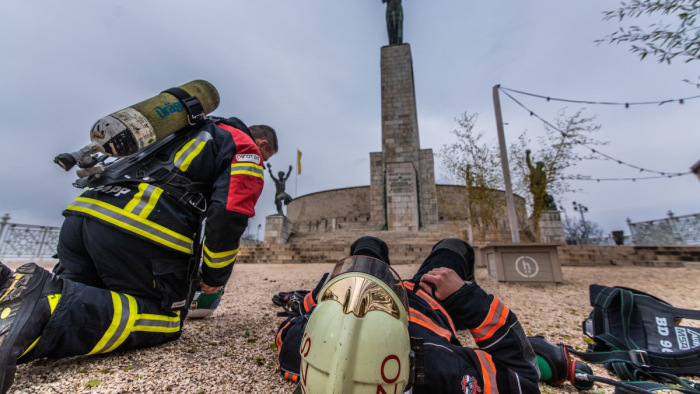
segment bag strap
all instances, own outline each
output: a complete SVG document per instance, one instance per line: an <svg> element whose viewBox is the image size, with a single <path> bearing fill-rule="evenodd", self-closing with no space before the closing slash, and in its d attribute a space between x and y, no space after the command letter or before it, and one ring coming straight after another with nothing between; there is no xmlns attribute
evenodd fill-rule
<svg viewBox="0 0 700 394"><path fill-rule="evenodd" d="M203 121L206 117L206 113L202 104L196 96L192 96L187 92L185 90L178 87L173 87L160 93L168 93L176 97L183 105L187 113L189 125L195 125Z"/></svg>
<svg viewBox="0 0 700 394"><path fill-rule="evenodd" d="M592 314L593 332L588 334L594 338L602 341L614 349L637 349L629 337L630 316L633 306L633 298L630 292L614 287L604 287L598 293L591 303L594 308ZM622 324L623 338L621 339L609 331L610 324L608 313L612 303L617 301L617 297L619 297L620 311L618 318Z"/></svg>
<svg viewBox="0 0 700 394"><path fill-rule="evenodd" d="M654 370L663 373L679 374L680 375L687 374L698 375L700 368L700 352L665 353L657 352L651 352L639 349L625 350L615 350L598 352L592 351L581 352L567 346L568 351L576 355L585 361L596 364L610 363L613 364L621 363L635 368L645 372L654 372Z"/></svg>

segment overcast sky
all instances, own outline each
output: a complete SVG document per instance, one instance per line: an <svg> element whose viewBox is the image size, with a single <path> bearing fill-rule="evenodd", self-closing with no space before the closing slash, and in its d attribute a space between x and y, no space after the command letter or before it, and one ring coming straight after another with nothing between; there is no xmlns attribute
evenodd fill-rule
<svg viewBox="0 0 700 394"><path fill-rule="evenodd" d="M381 151L380 48L388 43L384 6L380 0L323 0L92 1L5 1L0 5L0 132L4 140L0 147L0 214L9 213L14 223L60 226L62 210L81 192L71 186L75 172L67 173L52 162L55 154L77 150L89 142L89 129L97 119L191 80L206 79L218 89L222 100L214 115L238 117L248 124L269 124L279 132L280 152L270 160L275 172L296 163L296 149L303 151L302 176L291 175L286 188L292 197L329 189L369 185L369 152ZM594 43L619 27L616 21L603 21L603 12L619 3L600 0L444 1L404 0L404 39L412 49L421 147L436 152L454 140L455 118L465 111L479 114L477 128L496 142L492 87L496 85L550 97L601 102L645 102L696 96L700 90L682 80L698 78L698 63L663 65L650 58L642 62L624 46ZM610 143L600 150L624 162L656 171L685 172L700 158L699 100L633 107L586 105L543 100L521 95L515 97L537 114L551 121L560 109L596 117L602 128L596 138ZM586 218L599 223L606 231L629 230L625 220L640 221L664 218L670 209L676 216L700 212L700 182L694 175L666 179L629 181L573 182L579 193L554 197L572 215L572 200L588 206ZM500 95L508 143L525 130L534 140L543 124L507 97ZM578 165L576 172L596 178L629 178L649 175L610 161ZM249 231L253 237L266 215L275 213L273 181L268 178ZM449 183L438 156L435 160L437 183Z"/></svg>

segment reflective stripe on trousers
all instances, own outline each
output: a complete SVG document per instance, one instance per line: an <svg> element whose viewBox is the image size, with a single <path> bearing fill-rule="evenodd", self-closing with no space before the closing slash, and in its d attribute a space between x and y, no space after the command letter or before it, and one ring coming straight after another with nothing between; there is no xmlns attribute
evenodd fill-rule
<svg viewBox="0 0 700 394"><path fill-rule="evenodd" d="M174 316L154 314L139 314L136 299L130 295L111 292L112 300L114 308L114 312L111 324L101 339L88 354L96 354L110 352L119 347L127 338L132 332L143 331L151 332L172 333L176 332L180 330L180 311L175 312Z"/></svg>

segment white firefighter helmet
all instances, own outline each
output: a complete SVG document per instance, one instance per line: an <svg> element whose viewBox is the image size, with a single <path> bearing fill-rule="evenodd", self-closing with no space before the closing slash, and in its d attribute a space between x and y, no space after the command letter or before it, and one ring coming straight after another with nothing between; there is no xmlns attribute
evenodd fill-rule
<svg viewBox="0 0 700 394"><path fill-rule="evenodd" d="M305 328L300 349L302 359L301 363L300 384L305 394L320 393L402 393L409 383L411 373L410 356L411 348L408 330L408 300L399 276L390 266L379 260L365 256L351 256L337 263L318 295L317 304Z"/></svg>

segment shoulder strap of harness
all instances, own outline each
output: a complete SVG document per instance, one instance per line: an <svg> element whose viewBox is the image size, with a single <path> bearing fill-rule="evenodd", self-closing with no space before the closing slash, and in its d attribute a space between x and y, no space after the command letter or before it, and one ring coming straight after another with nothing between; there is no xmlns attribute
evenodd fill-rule
<svg viewBox="0 0 700 394"><path fill-rule="evenodd" d="M700 329L690 326L680 326L683 318L700 320L700 311L676 308L659 298L637 290L621 287L611 287L591 285L590 291L591 303L594 309L587 320L583 322L583 332L594 341L584 353L568 347L570 352L591 363L605 364L622 379L628 380L651 379L672 384L679 384L694 393L699 392L694 383L680 378L675 375L691 375L700 376Z"/></svg>

